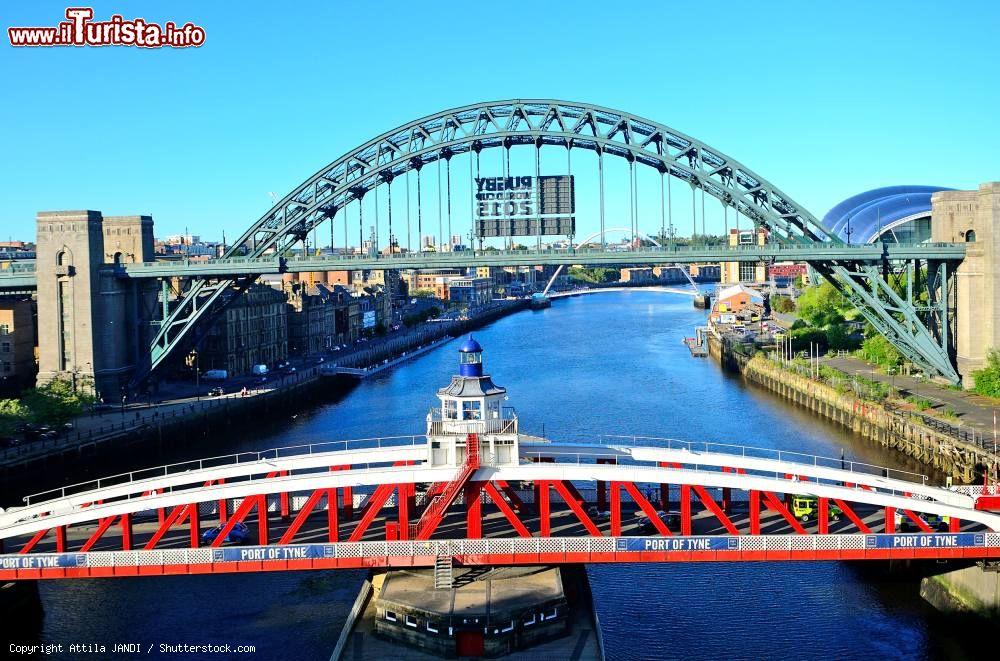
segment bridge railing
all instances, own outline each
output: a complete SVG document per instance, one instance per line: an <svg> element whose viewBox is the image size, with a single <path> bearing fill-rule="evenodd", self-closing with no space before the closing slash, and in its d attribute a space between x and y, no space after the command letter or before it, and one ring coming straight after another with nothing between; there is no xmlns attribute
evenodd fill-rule
<svg viewBox="0 0 1000 661"><path fill-rule="evenodd" d="M682 450L694 453L700 452L779 461L841 470L866 475L913 482L926 485L929 478L923 474L852 460L845 457L835 458L793 451L714 442L688 441L676 439L628 435L602 435L601 445L613 445L625 442L630 446Z"/></svg>
<svg viewBox="0 0 1000 661"><path fill-rule="evenodd" d="M250 451L217 456L141 469L103 477L25 496L23 500L28 505L98 489L132 483L142 480L184 473L190 471L255 462L354 450L364 450L423 445L426 441L425 436L401 436L331 441L273 448L259 451Z"/></svg>
<svg viewBox="0 0 1000 661"><path fill-rule="evenodd" d="M582 465L612 464L650 472L663 469L647 460L639 460L627 455L595 452L567 452L554 454L550 451L522 451L521 455L531 460L549 464ZM856 483L846 480L808 476L802 476L782 470L744 469L743 475L771 477L782 481L803 484L818 484L846 487L857 490L909 498L917 500L931 500L927 496L890 485L880 486ZM715 464L698 463L696 456L683 462L685 469L719 474L727 472L723 467ZM642 482L657 483L663 480L652 477L648 480L637 480ZM882 475L875 473L865 473L864 475Z"/></svg>

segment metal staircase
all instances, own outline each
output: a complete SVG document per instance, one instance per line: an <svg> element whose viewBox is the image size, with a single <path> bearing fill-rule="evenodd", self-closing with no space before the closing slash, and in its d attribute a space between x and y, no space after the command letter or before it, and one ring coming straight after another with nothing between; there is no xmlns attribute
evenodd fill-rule
<svg viewBox="0 0 1000 661"><path fill-rule="evenodd" d="M453 558L449 555L437 555L435 558L434 573L434 589L453 589L454 585L453 576Z"/></svg>
<svg viewBox="0 0 1000 661"><path fill-rule="evenodd" d="M467 483L469 479L480 467L479 443L478 435L474 433L469 433L466 440L466 456L458 474L441 489L438 484L433 485L428 493L433 493L437 488L441 490L434 496L413 528L412 539L419 540L428 539L444 517L447 510Z"/></svg>

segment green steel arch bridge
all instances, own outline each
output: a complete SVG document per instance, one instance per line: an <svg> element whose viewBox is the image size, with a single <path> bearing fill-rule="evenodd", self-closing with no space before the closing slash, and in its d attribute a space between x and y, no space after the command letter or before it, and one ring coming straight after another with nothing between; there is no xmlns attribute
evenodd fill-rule
<svg viewBox="0 0 1000 661"><path fill-rule="evenodd" d="M428 115L372 139L321 168L273 205L216 259L198 262L187 260L105 265L117 277L128 280L160 279L163 285L148 344L148 360L133 377L140 382L180 348L196 345L212 318L261 275L291 272L370 269L430 269L483 266L658 264L716 261L757 263L789 260L804 261L846 295L870 323L916 365L958 384L950 327L954 320L952 273L965 256L965 244L846 245L790 196L738 161L692 137L649 119L590 104L544 99L519 99L469 105ZM475 231L474 180L484 175L508 178L522 167L537 176L553 174L553 152L561 162L554 174L596 177L597 202L593 210L601 242L575 248L570 234L565 249L542 248L541 234L532 234L534 248L492 245ZM699 246L676 241L690 217L692 241L698 233L699 197L702 236L706 234L706 198L721 207L723 228L765 230L764 245ZM614 157L627 166L628 249L607 244L606 229L625 225L622 212L608 212L606 157ZM0 264L0 295L25 295L35 290L35 263L25 261ZM640 205L639 165L658 178L659 187ZM470 238L470 250L442 249L455 234ZM650 235L668 238L661 246L650 246L639 237ZM904 293L891 286L895 277L906 274ZM330 244L325 254L316 248L328 229ZM584 164L572 157L581 151L593 153ZM171 295L166 283L179 280L182 287ZM435 238L433 250L422 247L427 235ZM484 166L483 153L500 156ZM678 205L692 212L682 220ZM470 192L468 202L457 194L458 190Z"/></svg>

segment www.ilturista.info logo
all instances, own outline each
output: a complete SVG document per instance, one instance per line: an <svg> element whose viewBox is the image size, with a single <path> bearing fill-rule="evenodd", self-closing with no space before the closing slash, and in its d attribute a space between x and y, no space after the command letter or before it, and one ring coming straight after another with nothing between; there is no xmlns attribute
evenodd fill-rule
<svg viewBox="0 0 1000 661"><path fill-rule="evenodd" d="M202 46L206 37L204 28L189 22L180 27L171 21L162 25L147 21L143 18L125 19L119 14L112 15L108 21L93 21L94 11L89 7L69 7L65 12L66 20L53 27L8 27L8 34L11 45L17 47L92 46L132 46L144 48L160 48L164 47L181 48Z"/></svg>

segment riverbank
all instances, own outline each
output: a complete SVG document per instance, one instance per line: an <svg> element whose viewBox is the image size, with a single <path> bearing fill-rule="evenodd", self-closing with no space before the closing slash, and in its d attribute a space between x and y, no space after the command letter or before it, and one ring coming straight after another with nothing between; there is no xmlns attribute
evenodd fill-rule
<svg viewBox="0 0 1000 661"><path fill-rule="evenodd" d="M928 421L905 412L888 408L885 403L862 398L853 392L845 392L818 380L803 375L764 356L762 352L750 356L737 350L717 336L709 335L709 354L727 368L738 371L746 380L763 387L791 402L844 427L864 438L907 455L924 465L940 470L961 483L981 483L985 474L996 472L998 465L998 456L981 445L966 441L939 427L932 427Z"/></svg>
<svg viewBox="0 0 1000 661"><path fill-rule="evenodd" d="M343 393L351 388L353 380L350 376L338 375L334 379L324 378L322 387L316 387L329 366L341 366L368 371L374 369L382 371L418 355L427 347L491 323L503 317L529 308L526 300L501 301L467 319L441 322L429 322L419 331L379 342L328 362L315 363L294 373L275 377L245 394L238 392L211 398L186 399L125 408L121 410L86 416L85 424L78 421L76 432L61 438L22 444L0 450L0 478L6 483L13 471L55 466L80 459L87 459L125 447L146 444L205 442L216 433L258 423L279 413L286 415Z"/></svg>

